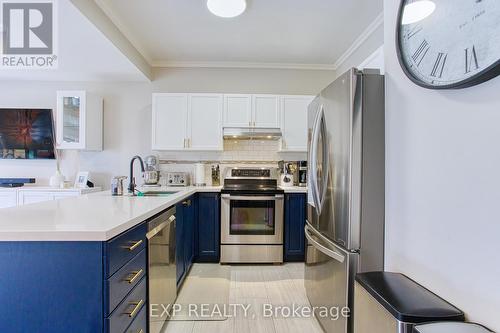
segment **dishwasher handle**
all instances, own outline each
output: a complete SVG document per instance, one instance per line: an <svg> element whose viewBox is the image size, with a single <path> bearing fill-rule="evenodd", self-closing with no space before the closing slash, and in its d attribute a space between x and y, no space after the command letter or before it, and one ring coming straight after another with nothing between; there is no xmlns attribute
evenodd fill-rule
<svg viewBox="0 0 500 333"><path fill-rule="evenodd" d="M175 215L171 215L167 220L161 223L157 226L146 233L147 240L152 238L156 235L162 230L167 227L171 224L175 222L176 218Z"/></svg>

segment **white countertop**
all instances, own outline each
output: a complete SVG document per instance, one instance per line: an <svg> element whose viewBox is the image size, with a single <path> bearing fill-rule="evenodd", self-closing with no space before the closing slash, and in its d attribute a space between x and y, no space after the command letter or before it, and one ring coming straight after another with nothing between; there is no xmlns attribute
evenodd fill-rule
<svg viewBox="0 0 500 333"><path fill-rule="evenodd" d="M133 227L143 221L166 209L196 192L196 189L190 188L165 197L151 197L111 196L110 192L106 191L53 201L49 201L2 209L0 215L0 241L106 241Z"/></svg>
<svg viewBox="0 0 500 333"><path fill-rule="evenodd" d="M307 193L307 187L291 186L287 187L283 186L280 186L280 189L284 190L285 193Z"/></svg>
<svg viewBox="0 0 500 333"><path fill-rule="evenodd" d="M0 191L31 191L54 192L77 192L82 194L86 194L91 193L102 191L101 187L87 188L77 188L73 187L67 188L62 188L46 186L32 185L27 185L19 187L0 187Z"/></svg>
<svg viewBox="0 0 500 333"><path fill-rule="evenodd" d="M111 196L110 191L105 191L53 201L49 201L2 209L0 213L0 241L106 241L133 227L139 223L172 206L180 201L197 192L220 192L221 186L207 186L203 187L157 187L139 188L144 191L173 191L177 193L159 197L151 197ZM300 187L284 188L285 192L305 192L306 188Z"/></svg>

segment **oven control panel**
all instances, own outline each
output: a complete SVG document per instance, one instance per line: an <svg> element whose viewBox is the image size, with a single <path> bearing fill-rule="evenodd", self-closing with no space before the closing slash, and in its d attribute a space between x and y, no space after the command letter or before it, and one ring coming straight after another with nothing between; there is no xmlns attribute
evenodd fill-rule
<svg viewBox="0 0 500 333"><path fill-rule="evenodd" d="M169 186L188 186L189 184L189 180L188 173L182 172L168 172L166 178L166 185Z"/></svg>
<svg viewBox="0 0 500 333"><path fill-rule="evenodd" d="M269 178L271 175L271 170L269 169L239 169L235 168L231 170L231 177L236 177L255 178L259 178L264 177Z"/></svg>

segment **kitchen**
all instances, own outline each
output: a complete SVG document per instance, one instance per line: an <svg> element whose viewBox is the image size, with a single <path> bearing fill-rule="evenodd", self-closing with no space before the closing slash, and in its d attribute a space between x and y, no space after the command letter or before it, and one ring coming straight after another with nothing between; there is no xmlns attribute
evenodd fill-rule
<svg viewBox="0 0 500 333"><path fill-rule="evenodd" d="M498 179L495 171L500 163L492 145L499 140L494 125L498 119L498 79L493 66L471 86L460 89L429 89L400 62L406 51L394 42L399 20L399 5L411 1L291 2L248 1L243 14L230 19L215 17L205 3L152 2L119 4L115 1L76 1L59 1L59 68L44 71L0 69L0 109L53 110L56 148L53 159L0 159L0 178L36 179L36 183L0 190L1 204L19 206L0 209L1 263L7 274L1 274L2 296L15 306L2 306L1 325L8 331L150 332L159 321L164 332L256 331L261 332L363 332L363 317L377 325L375 310L358 309L357 296L384 304L376 295L376 278L351 271L347 297L337 294L339 280L324 278L332 275L339 250L327 240L361 255L357 270L401 273L416 283L406 287L433 292L446 305L452 304L456 321L475 322L498 332L495 310L499 307L500 295L494 283L499 269L473 253L493 253L499 249L494 241ZM361 222L371 215L384 222L366 233L376 249L363 252L347 246L350 238L321 223L323 217L343 209L356 212L324 182L354 179L339 171L335 179L322 172L337 164L341 155L345 164L366 161L362 183L373 187L361 187ZM337 136L352 126L334 119L335 103L355 101L355 88L341 96L327 87L342 83L353 88L372 74L371 67L383 74L385 93L366 88L365 97L386 96L382 115L361 123L361 155L337 154L346 138ZM64 106L71 108L76 96L87 127L68 143L57 118ZM158 168L160 186L144 186L139 159L134 160L133 172L137 186L136 196L128 196L131 158L140 155L145 169ZM316 305L341 308L344 303L353 311L367 316L330 315L326 322L319 312L307 315L307 309ZM167 302L178 283L176 304L187 305L175 315L150 304ZM468 51L468 69L479 71L474 60L486 61L478 45ZM299 186L301 166L311 181L312 167L319 180L314 186ZM302 306L305 316L289 318L285 311L294 304ZM72 305L47 307L46 299L67 299ZM489 6L487 13L498 13L496 6L483 1L473 6ZM122 268L131 282L115 283ZM245 316L247 306L258 311L256 320ZM476 250L462 253L463 262L455 256L465 245ZM469 221L478 227L478 236L470 237ZM404 284L400 276L386 275L385 280ZM376 109L371 102L361 108L362 115ZM332 159L325 158L329 141L333 145ZM133 249L121 253L120 239ZM188 28L189 17L197 18L195 27ZM169 181L186 184L191 186L167 186ZM366 268L364 254L375 263ZM222 310L224 304L243 306ZM310 164L313 149L318 163ZM112 189L125 195L111 197ZM349 252L344 262L354 262ZM211 304L204 313L200 304ZM352 66L365 72L350 72ZM46 310L32 313L33 307Z"/></svg>

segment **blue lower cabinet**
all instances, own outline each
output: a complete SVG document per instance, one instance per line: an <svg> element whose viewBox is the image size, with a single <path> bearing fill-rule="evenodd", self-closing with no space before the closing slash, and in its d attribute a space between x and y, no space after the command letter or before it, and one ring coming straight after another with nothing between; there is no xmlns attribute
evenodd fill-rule
<svg viewBox="0 0 500 333"><path fill-rule="evenodd" d="M104 288L105 292L105 299L104 297L105 304L104 309L106 317L113 311L124 298L139 282L146 274L147 258L146 253L146 249L144 249L135 256L130 262L125 265L108 279L105 282Z"/></svg>
<svg viewBox="0 0 500 333"><path fill-rule="evenodd" d="M39 332L64 333L71 332L92 333L103 332L103 242L29 242L17 241L15 242L0 242L0 266L2 270L0 274L0 331L12 333Z"/></svg>
<svg viewBox="0 0 500 333"><path fill-rule="evenodd" d="M0 266L5 273L0 275L0 331L12 333L37 332L65 333L69 332L90 333L132 333L147 332L147 283L148 279L146 225L146 221L108 241L80 241L62 242L58 241L36 242L0 242Z"/></svg>
<svg viewBox="0 0 500 333"><path fill-rule="evenodd" d="M305 257L305 235L304 230L306 218L306 194L292 193L294 194L285 194L285 201L284 246L284 261L290 262L293 261L304 261Z"/></svg>
<svg viewBox="0 0 500 333"><path fill-rule="evenodd" d="M131 324L125 331L125 333L146 333L147 331L148 321L148 317L147 306L143 306L141 310L138 313Z"/></svg>
<svg viewBox="0 0 500 333"><path fill-rule="evenodd" d="M146 279L144 277L140 282L126 297L117 307L109 317L105 319L105 324L108 333L123 333L130 325L139 314L140 310L147 304L147 286Z"/></svg>
<svg viewBox="0 0 500 333"><path fill-rule="evenodd" d="M136 256L138 253L146 247L147 241L146 237L147 227L147 223L143 223L123 233L104 243L105 249L105 257L106 261L105 266L105 273L107 277L112 275L126 263Z"/></svg>
<svg viewBox="0 0 500 333"><path fill-rule="evenodd" d="M196 201L194 196L184 202L184 222L185 226L184 231L184 251L185 273L187 274L193 262L194 254L194 248L195 234L194 230L195 220L195 211Z"/></svg>
<svg viewBox="0 0 500 333"><path fill-rule="evenodd" d="M182 203L176 204L176 246L175 250L176 254L176 266L177 280L177 284L179 284L184 276L185 270L184 247L184 230L185 226L184 221L184 207Z"/></svg>
<svg viewBox="0 0 500 333"><path fill-rule="evenodd" d="M198 193L197 211L198 210L196 234L196 262L219 262L220 252L220 193Z"/></svg>

